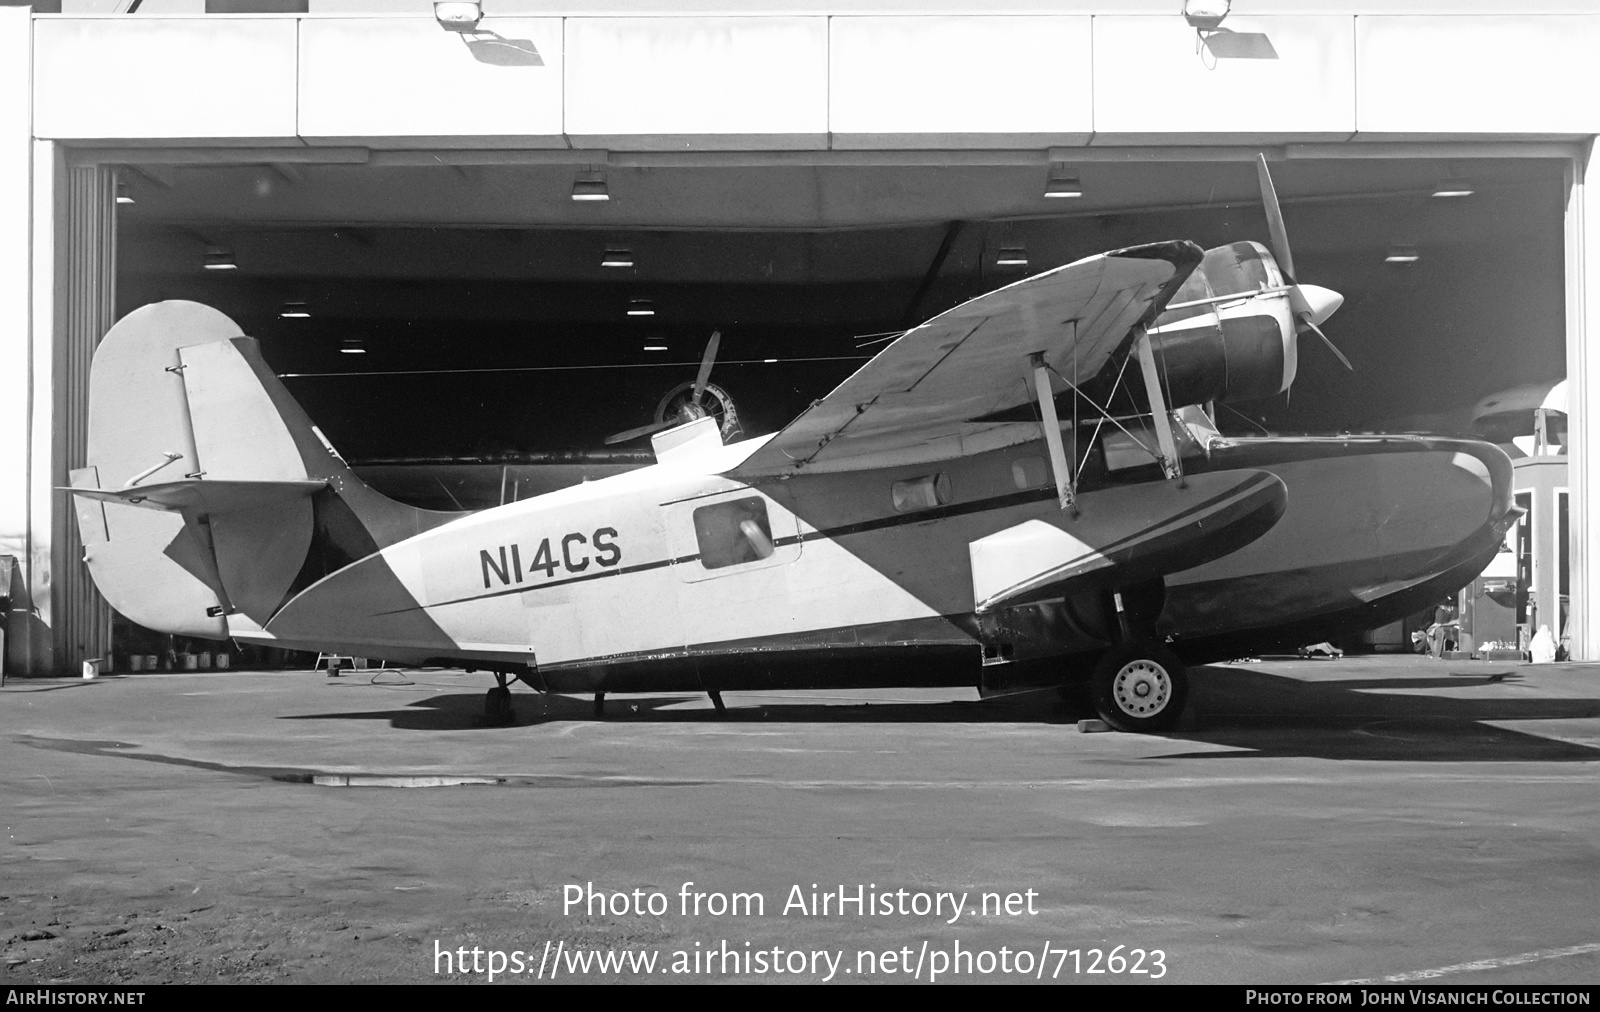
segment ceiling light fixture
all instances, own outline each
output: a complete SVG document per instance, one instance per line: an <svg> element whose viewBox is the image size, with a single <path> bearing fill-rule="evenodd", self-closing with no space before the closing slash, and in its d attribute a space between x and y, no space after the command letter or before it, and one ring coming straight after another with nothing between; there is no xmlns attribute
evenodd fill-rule
<svg viewBox="0 0 1600 1012"><path fill-rule="evenodd" d="M776 358L767 358L763 360L764 364L774 364L780 361Z"/></svg>
<svg viewBox="0 0 1600 1012"><path fill-rule="evenodd" d="M238 265L231 249L227 247L213 246L207 248L203 261L203 267L207 270L236 270Z"/></svg>
<svg viewBox="0 0 1600 1012"><path fill-rule="evenodd" d="M995 265L1005 267L1026 267L1029 262L1024 248L1019 246L1013 247L1001 247Z"/></svg>
<svg viewBox="0 0 1600 1012"><path fill-rule="evenodd" d="M643 346L643 350L647 352L667 352L669 349L668 345L661 339L652 339Z"/></svg>
<svg viewBox="0 0 1600 1012"><path fill-rule="evenodd" d="M1055 163L1052 167L1044 195L1047 198L1076 198L1084 196L1080 179L1077 173L1069 170L1059 163Z"/></svg>
<svg viewBox="0 0 1600 1012"><path fill-rule="evenodd" d="M444 29L459 32L469 32L475 29L482 17L481 4L476 0L437 0L433 5L436 19Z"/></svg>
<svg viewBox="0 0 1600 1012"><path fill-rule="evenodd" d="M1447 176L1439 181L1432 193L1433 197L1439 198L1462 197L1469 196L1474 193L1474 189L1469 181L1461 177Z"/></svg>
<svg viewBox="0 0 1600 1012"><path fill-rule="evenodd" d="M137 203L132 195L127 183L120 181L116 183L116 195L115 199L117 204L125 204L129 205Z"/></svg>
<svg viewBox="0 0 1600 1012"><path fill-rule="evenodd" d="M640 317L656 315L652 303L649 299L634 299L630 301L627 311L627 315Z"/></svg>
<svg viewBox="0 0 1600 1012"><path fill-rule="evenodd" d="M601 263L601 267L622 268L629 268L634 266L634 257L629 249L621 247L608 247L604 252Z"/></svg>
<svg viewBox="0 0 1600 1012"><path fill-rule="evenodd" d="M279 313L280 318L289 319L305 319L311 317L308 304L304 300L284 302Z"/></svg>
<svg viewBox="0 0 1600 1012"><path fill-rule="evenodd" d="M1183 7L1183 15L1189 25L1200 31L1214 31L1226 17L1231 7L1231 0L1185 0Z"/></svg>
<svg viewBox="0 0 1600 1012"><path fill-rule="evenodd" d="M339 350L344 354L365 354L366 350L359 340L355 339L346 339L343 343Z"/></svg>
<svg viewBox="0 0 1600 1012"><path fill-rule="evenodd" d="M1418 251L1412 246L1395 244L1390 247L1385 258L1385 263L1402 264L1416 263L1420 258Z"/></svg>
<svg viewBox="0 0 1600 1012"><path fill-rule="evenodd" d="M574 182L571 195L571 199L575 201L609 201L609 194L605 176L603 172L595 171L588 171L579 174Z"/></svg>

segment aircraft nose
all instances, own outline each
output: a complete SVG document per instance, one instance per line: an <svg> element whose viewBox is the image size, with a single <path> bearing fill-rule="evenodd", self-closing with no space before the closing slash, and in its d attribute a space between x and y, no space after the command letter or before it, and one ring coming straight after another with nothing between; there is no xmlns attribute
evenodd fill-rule
<svg viewBox="0 0 1600 1012"><path fill-rule="evenodd" d="M1308 284L1299 284L1292 291L1293 306L1296 318L1308 316L1313 324L1320 325L1342 305L1344 298L1340 293L1324 287Z"/></svg>

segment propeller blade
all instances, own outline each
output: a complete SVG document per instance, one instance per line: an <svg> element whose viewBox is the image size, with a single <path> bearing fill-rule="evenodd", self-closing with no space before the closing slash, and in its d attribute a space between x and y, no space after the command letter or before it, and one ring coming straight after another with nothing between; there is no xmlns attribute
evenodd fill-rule
<svg viewBox="0 0 1600 1012"><path fill-rule="evenodd" d="M622 443L674 427L704 415L704 411L700 406L700 399L707 385L720 343L720 331L714 331L705 350L693 388L691 401L674 416L660 422L655 422L610 435L604 441L607 446Z"/></svg>
<svg viewBox="0 0 1600 1012"><path fill-rule="evenodd" d="M613 445L629 441L682 424L680 418L674 417L664 421L652 423L610 435L604 439L605 445Z"/></svg>
<svg viewBox="0 0 1600 1012"><path fill-rule="evenodd" d="M720 342L720 331L714 331L705 350L693 390L693 401L698 404L709 379Z"/></svg>
<svg viewBox="0 0 1600 1012"><path fill-rule="evenodd" d="M1300 322L1318 336L1346 369L1353 373L1355 371L1353 365L1348 359L1313 321L1309 315L1300 316Z"/></svg>
<svg viewBox="0 0 1600 1012"><path fill-rule="evenodd" d="M1279 201L1273 184L1264 154L1258 154L1257 168L1263 203L1267 218L1273 254L1286 280L1293 285L1295 274L1288 239Z"/></svg>

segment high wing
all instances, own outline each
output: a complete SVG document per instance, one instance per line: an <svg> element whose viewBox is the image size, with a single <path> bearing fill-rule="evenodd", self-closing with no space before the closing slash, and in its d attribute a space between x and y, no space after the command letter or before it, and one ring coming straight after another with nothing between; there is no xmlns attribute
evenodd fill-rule
<svg viewBox="0 0 1600 1012"><path fill-rule="evenodd" d="M1093 256L1028 278L961 304L908 331L824 398L815 403L730 473L742 477L850 468L853 458L915 448L962 434L974 420L1029 402L1031 358L1037 352L1061 375L1084 383L1096 375L1122 346L1135 326L1152 321L1203 257L1200 247L1185 240L1133 247Z"/></svg>

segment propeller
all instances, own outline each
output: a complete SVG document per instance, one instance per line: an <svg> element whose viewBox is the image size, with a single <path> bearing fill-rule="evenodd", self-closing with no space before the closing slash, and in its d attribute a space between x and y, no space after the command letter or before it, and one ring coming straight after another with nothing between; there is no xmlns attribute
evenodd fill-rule
<svg viewBox="0 0 1600 1012"><path fill-rule="evenodd" d="M1289 296L1291 312L1296 320L1300 331L1308 330L1315 333L1347 370L1354 371L1354 366L1318 326L1343 304L1343 296L1327 288L1297 282L1282 212L1264 154L1258 154L1257 169L1269 230L1272 252L1286 281L1290 286Z"/></svg>
<svg viewBox="0 0 1600 1012"><path fill-rule="evenodd" d="M720 331L716 331L712 335L704 352L692 390L692 396L683 403L672 417L610 435L604 441L606 445L613 445L629 441L690 422L707 414L701 403L701 397L707 387L720 343Z"/></svg>
<svg viewBox="0 0 1600 1012"><path fill-rule="evenodd" d="M702 360L697 374L693 390L692 404L698 405L708 381L720 343L720 331L714 331L703 354Z"/></svg>

